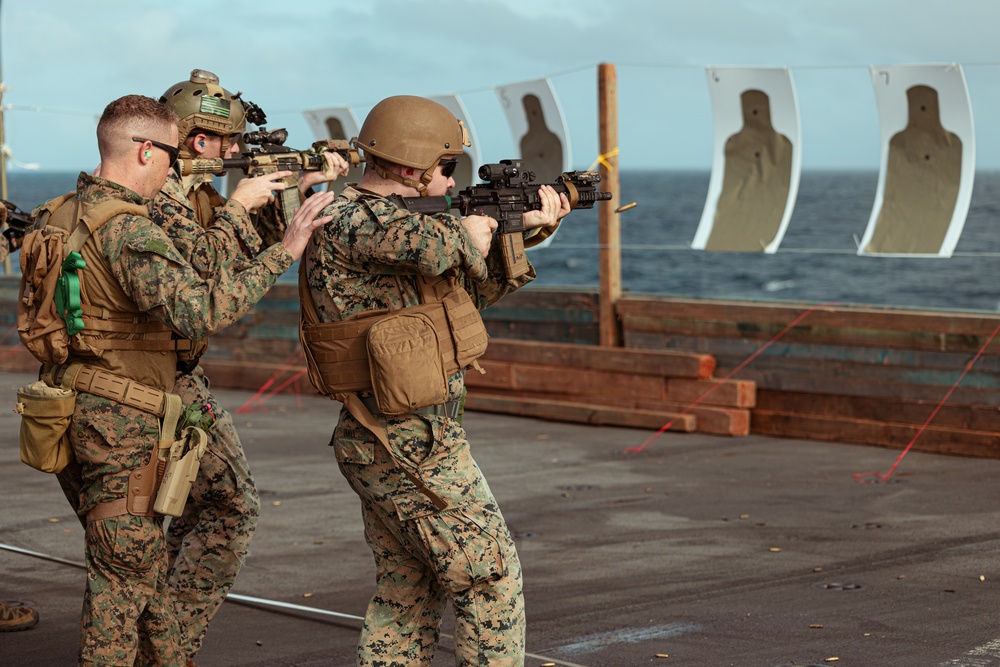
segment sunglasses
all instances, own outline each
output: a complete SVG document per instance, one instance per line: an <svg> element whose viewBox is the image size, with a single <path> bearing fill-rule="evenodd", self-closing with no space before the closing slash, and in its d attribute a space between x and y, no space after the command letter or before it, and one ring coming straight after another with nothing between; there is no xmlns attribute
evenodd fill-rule
<svg viewBox="0 0 1000 667"><path fill-rule="evenodd" d="M132 141L139 143L149 142L154 146L167 152L170 157L170 161L167 167L172 167L176 161L179 155L179 147L148 139L133 136Z"/></svg>
<svg viewBox="0 0 1000 667"><path fill-rule="evenodd" d="M444 177L449 178L455 173L458 163L457 158L452 158L450 159L446 159L439 161L439 165L441 168L441 173Z"/></svg>

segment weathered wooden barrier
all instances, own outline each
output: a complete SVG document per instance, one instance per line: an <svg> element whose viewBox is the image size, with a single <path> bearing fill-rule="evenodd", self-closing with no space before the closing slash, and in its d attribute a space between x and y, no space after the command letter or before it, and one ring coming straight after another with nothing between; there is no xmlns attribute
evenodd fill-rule
<svg viewBox="0 0 1000 667"><path fill-rule="evenodd" d="M740 435L745 433L827 440L901 448L915 439L915 450L1000 458L1000 337L985 345L1000 323L1000 314L804 304L713 301L651 296L624 296L616 306L624 348L598 347L597 294L591 291L529 288L510 295L483 313L492 341L482 364L488 374L468 373L469 408L576 421L654 429L673 421L672 430ZM270 380L270 388L311 393L297 341L298 304L295 285L277 285L250 315L215 337L203 363L215 386L257 389ZM0 341L0 369L33 371L38 364L18 346L13 328L16 282L0 279L0 315L9 335Z"/></svg>

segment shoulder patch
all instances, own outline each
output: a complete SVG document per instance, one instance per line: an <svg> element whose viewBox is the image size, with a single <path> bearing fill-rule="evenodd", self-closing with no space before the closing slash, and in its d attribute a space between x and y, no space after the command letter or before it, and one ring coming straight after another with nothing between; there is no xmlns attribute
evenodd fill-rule
<svg viewBox="0 0 1000 667"><path fill-rule="evenodd" d="M152 252L159 255L168 256L170 253L170 245L159 238L149 238L143 246L144 251Z"/></svg>

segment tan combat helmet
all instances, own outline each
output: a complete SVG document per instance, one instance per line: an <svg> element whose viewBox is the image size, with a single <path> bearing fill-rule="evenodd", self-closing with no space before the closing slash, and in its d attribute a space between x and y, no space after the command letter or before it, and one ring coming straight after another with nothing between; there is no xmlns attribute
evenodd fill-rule
<svg viewBox="0 0 1000 667"><path fill-rule="evenodd" d="M412 96L393 96L380 101L366 117L355 143L356 148L388 162L425 171L418 182L389 171L372 160L368 163L380 176L416 188L422 197L427 195L426 186L433 178L434 168L443 157L461 155L465 146L471 146L467 129L446 107L429 99Z"/></svg>
<svg viewBox="0 0 1000 667"><path fill-rule="evenodd" d="M192 157L190 151L184 144L185 139L194 131L198 130L222 136L243 132L246 126L248 106L240 97L240 93L234 95L220 86L218 76L205 70L196 69L191 72L190 79L172 86L158 99L177 113L181 153L181 157Z"/></svg>

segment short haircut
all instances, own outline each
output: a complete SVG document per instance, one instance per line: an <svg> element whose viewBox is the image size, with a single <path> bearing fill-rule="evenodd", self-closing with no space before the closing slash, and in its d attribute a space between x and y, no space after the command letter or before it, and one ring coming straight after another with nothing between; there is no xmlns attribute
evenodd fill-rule
<svg viewBox="0 0 1000 667"><path fill-rule="evenodd" d="M113 101L107 105L102 115L97 128L98 145L102 160L114 157L116 153L127 149L132 136L141 136L145 138L158 138L145 136L152 133L162 135L177 123L177 117L173 110L152 98L140 95L127 95Z"/></svg>

